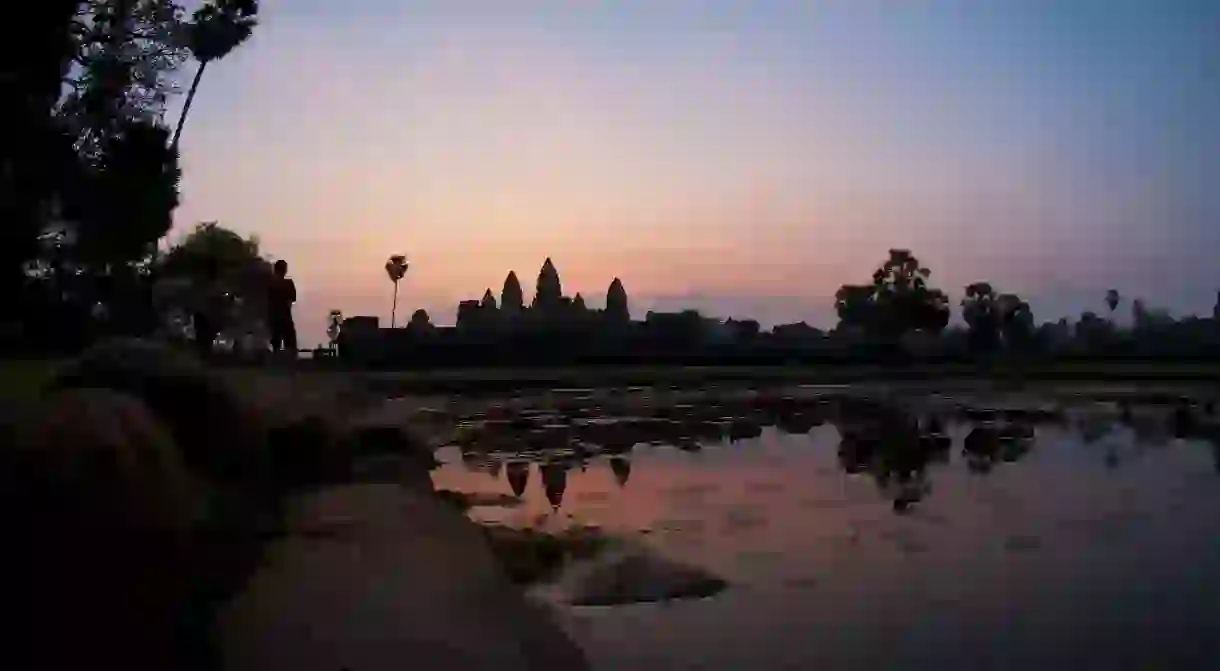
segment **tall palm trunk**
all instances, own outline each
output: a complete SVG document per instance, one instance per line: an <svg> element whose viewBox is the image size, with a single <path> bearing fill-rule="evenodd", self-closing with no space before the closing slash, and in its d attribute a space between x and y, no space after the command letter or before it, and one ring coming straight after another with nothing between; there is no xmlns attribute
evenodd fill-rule
<svg viewBox="0 0 1220 671"><path fill-rule="evenodd" d="M394 281L394 285L393 298L391 318L391 328L394 328L395 324L396 311L396 307L398 291L398 281Z"/></svg>
<svg viewBox="0 0 1220 671"><path fill-rule="evenodd" d="M176 151L179 143L179 139L181 134L195 95L208 61L201 61L193 79L171 142L171 148Z"/></svg>

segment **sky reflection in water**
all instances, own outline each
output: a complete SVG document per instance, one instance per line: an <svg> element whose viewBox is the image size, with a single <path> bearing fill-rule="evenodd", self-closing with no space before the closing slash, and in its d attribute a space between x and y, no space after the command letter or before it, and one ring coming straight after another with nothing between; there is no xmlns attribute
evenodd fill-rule
<svg viewBox="0 0 1220 671"><path fill-rule="evenodd" d="M725 576L732 587L714 600L576 611L593 657L603 668L669 668L696 661L710 668L778 668L786 665L867 668L979 667L1126 668L1218 668L1220 647L1209 632L1220 626L1220 451L1213 431L1179 425L1171 408L1086 404L1055 413L945 409L919 410L832 400L808 404L775 399L768 408L679 408L668 417L626 420L628 431L601 417L540 416L509 428L507 421L439 453L446 464L433 474L438 487L522 494L523 505L474 509L475 518L517 525L593 524L639 537L672 556L693 561Z"/></svg>

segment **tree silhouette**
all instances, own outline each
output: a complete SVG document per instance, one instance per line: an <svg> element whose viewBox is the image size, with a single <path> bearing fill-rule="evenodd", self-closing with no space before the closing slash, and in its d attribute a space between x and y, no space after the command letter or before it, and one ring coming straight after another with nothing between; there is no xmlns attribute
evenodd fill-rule
<svg viewBox="0 0 1220 671"><path fill-rule="evenodd" d="M875 305L873 299L874 290L872 285L843 285L835 294L835 306L841 325L861 331L870 333L875 331Z"/></svg>
<svg viewBox="0 0 1220 671"><path fill-rule="evenodd" d="M757 339L761 331L761 327L758 321L752 319L738 320L731 318L725 322L735 341L742 343L752 343Z"/></svg>
<svg viewBox="0 0 1220 671"><path fill-rule="evenodd" d="M77 183L70 202L65 203L64 215L75 224L77 260L84 264L98 266L139 261L145 258L153 251L155 243L167 233L172 223L172 213L179 201L178 184L180 175L176 153L167 147L168 129L140 121L120 123L114 137L109 139L97 159L96 165Z"/></svg>
<svg viewBox="0 0 1220 671"><path fill-rule="evenodd" d="M895 341L908 332L923 331L938 333L947 325L949 317L948 298L940 291L929 287L926 282L931 273L908 250L892 249L885 263L875 271L870 285L845 285L836 293L836 309L843 324Z"/></svg>
<svg viewBox="0 0 1220 671"><path fill-rule="evenodd" d="M932 272L921 264L908 250L891 250L888 261L874 273L873 281L877 303L881 309L882 331L888 335L896 337L913 330L922 330L940 333L948 322L949 312L947 297L941 292L927 287L927 279Z"/></svg>
<svg viewBox="0 0 1220 671"><path fill-rule="evenodd" d="M208 64L224 57L250 37L257 22L258 0L212 0L194 12L193 21L184 25L182 30L190 54L199 62L176 127L171 144L176 149L203 74Z"/></svg>
<svg viewBox="0 0 1220 671"><path fill-rule="evenodd" d="M999 341L1001 320L993 287L988 282L977 282L966 286L965 295L961 302L962 316L970 330L970 345L976 351L994 351Z"/></svg>
<svg viewBox="0 0 1220 671"><path fill-rule="evenodd" d="M1015 462L1028 453L1032 447L1034 432L1033 426L1025 422L1006 422L998 426L982 425L974 427L963 441L962 453L966 458L967 467L973 472L983 474L990 473L998 464Z"/></svg>
<svg viewBox="0 0 1220 671"><path fill-rule="evenodd" d="M328 314L327 325L327 335L331 351L333 351L337 349L343 318L342 311L333 308Z"/></svg>
<svg viewBox="0 0 1220 671"><path fill-rule="evenodd" d="M398 286L399 282L405 275L408 268L408 264L405 255L396 254L389 257L385 265L385 269L388 276L394 284L394 288L391 319L391 329L395 326L396 307L398 294Z"/></svg>
<svg viewBox="0 0 1220 671"><path fill-rule="evenodd" d="M1113 314L1121 300L1119 292L1115 289L1111 288L1106 293L1105 301L1109 309L1111 316L1111 321L1113 318Z"/></svg>
<svg viewBox="0 0 1220 671"><path fill-rule="evenodd" d="M1029 343L1034 331L1034 321L1032 311L1028 303L1015 294L1002 294L995 299L998 307L1001 332L1006 346L1010 349L1018 349Z"/></svg>
<svg viewBox="0 0 1220 671"><path fill-rule="evenodd" d="M3 271L6 289L27 288L52 299L36 308L59 312L50 322L63 320L63 309L103 307L99 312L123 316L111 322L141 336L152 323L150 271L156 243L169 229L170 215L178 202L177 153L168 148L169 131L159 123L174 89L173 73L186 60L185 48L174 39L180 23L180 6L169 0L143 0L139 2L41 0L28 4L29 16L22 14L22 31L32 43L4 66L4 109L14 117L7 130L22 141L8 144L0 152L0 219L4 220ZM77 323L71 330L89 331L89 323Z"/></svg>
<svg viewBox="0 0 1220 671"><path fill-rule="evenodd" d="M2 67L4 84L0 91L7 116L6 131L9 137L22 140L0 142L0 217L3 242L0 246L0 272L6 296L12 297L25 281L24 266L40 253L39 235L45 230L46 208L61 192L69 176L79 168L68 126L60 115L54 114L73 55L79 53L73 28L74 18L81 3L77 0L41 0L23 5L21 17L22 31L27 39L22 42L19 55L6 58Z"/></svg>
<svg viewBox="0 0 1220 671"><path fill-rule="evenodd" d="M524 300L522 287L514 271L510 271L505 279L502 290L500 304L504 311L515 314L521 312L524 308Z"/></svg>
<svg viewBox="0 0 1220 671"><path fill-rule="evenodd" d="M1085 347L1091 349L1100 348L1110 332L1112 324L1091 311L1086 311L1081 314L1079 319L1075 326L1075 335L1078 342Z"/></svg>
<svg viewBox="0 0 1220 671"><path fill-rule="evenodd" d="M104 150L110 139L120 134L121 125L136 122L159 125L166 103L175 90L174 73L186 60L188 52L182 38L181 6L170 0L152 0L117 2L113 0L89 0L76 3L76 11L68 24L72 44L62 82L63 97L56 111L72 134L76 151L89 164Z"/></svg>
<svg viewBox="0 0 1220 671"><path fill-rule="evenodd" d="M1144 338L1159 338L1164 335L1163 331L1174 324L1174 320L1165 309L1151 308L1141 299L1137 299L1132 302L1132 309L1133 327L1136 332L1142 333Z"/></svg>
<svg viewBox="0 0 1220 671"><path fill-rule="evenodd" d="M425 310L421 308L414 311L408 323L407 328L417 332L426 332L432 328L429 313Z"/></svg>
<svg viewBox="0 0 1220 671"><path fill-rule="evenodd" d="M168 326L175 332L193 308L194 295L212 267L216 268L222 291L230 297L230 329L245 333L260 331L266 318L266 292L273 274L271 264L261 253L258 238L245 238L215 222L202 222L159 259L156 266L158 280L154 293L158 308Z"/></svg>
<svg viewBox="0 0 1220 671"><path fill-rule="evenodd" d="M1144 302L1142 299L1137 298L1132 301L1131 306L1133 327L1137 330L1142 330L1147 328L1148 324L1148 311Z"/></svg>
<svg viewBox="0 0 1220 671"><path fill-rule="evenodd" d="M975 282L966 287L965 296L961 302L963 318L969 327L970 347L977 352L994 352L1002 342L1007 348L1021 348L1031 340L1034 329L1032 312L1028 304L1015 294L998 294L989 282Z"/></svg>
<svg viewBox="0 0 1220 671"><path fill-rule="evenodd" d="M922 423L905 411L898 408L870 404L854 410L842 408L835 422L841 437L837 452L841 468L848 474L868 474L891 500L894 511L898 513L907 512L930 491L926 469L931 463L943 461L950 442L942 435L938 435L936 422Z"/></svg>
<svg viewBox="0 0 1220 671"><path fill-rule="evenodd" d="M35 121L49 118L57 99L61 96L64 79L77 46L75 42L74 20L81 5L81 0L45 0L26 7L29 13L23 14L23 28L31 39L24 47L22 57L5 63L6 93L13 98L7 102L20 102L20 107L9 109L10 112L30 112L34 118L18 117L25 121Z"/></svg>

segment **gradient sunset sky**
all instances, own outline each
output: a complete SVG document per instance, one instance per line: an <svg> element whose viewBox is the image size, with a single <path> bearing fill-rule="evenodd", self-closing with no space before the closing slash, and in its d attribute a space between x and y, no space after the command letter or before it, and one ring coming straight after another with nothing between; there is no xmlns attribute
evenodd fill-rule
<svg viewBox="0 0 1220 671"><path fill-rule="evenodd" d="M399 315L424 306L438 324L452 323L456 300L498 291L508 270L515 269L529 293L544 257L553 257L569 296L578 291L598 307L613 276L624 280L637 319L649 308L699 307L707 314L834 325L833 293L842 283L865 281L890 247L909 247L933 270L933 281L957 300L964 284L982 279L1029 298L1039 321L1103 307L1104 290L1112 286L1176 313L1210 311L1220 284L1220 3L1213 0L616 0L263 0L261 24L251 42L207 71L183 138L183 200L171 239L203 219L260 236L266 253L289 261L301 295L296 315L306 344L319 341L328 309L389 317L391 286L381 266L391 252L407 253L412 266L401 288Z"/></svg>

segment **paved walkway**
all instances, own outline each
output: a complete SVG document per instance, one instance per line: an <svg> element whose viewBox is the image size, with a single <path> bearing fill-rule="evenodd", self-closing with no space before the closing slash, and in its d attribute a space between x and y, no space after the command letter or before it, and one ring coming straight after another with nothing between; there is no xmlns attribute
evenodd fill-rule
<svg viewBox="0 0 1220 671"><path fill-rule="evenodd" d="M271 546L265 567L254 575L246 591L229 604L220 619L225 668L234 671L377 671L383 669L491 670L576 669L588 668L582 652L562 632L546 609L528 602L503 576L475 527L457 512L437 504L430 495L391 484L365 484L340 487L298 498L292 505L289 537Z"/></svg>

